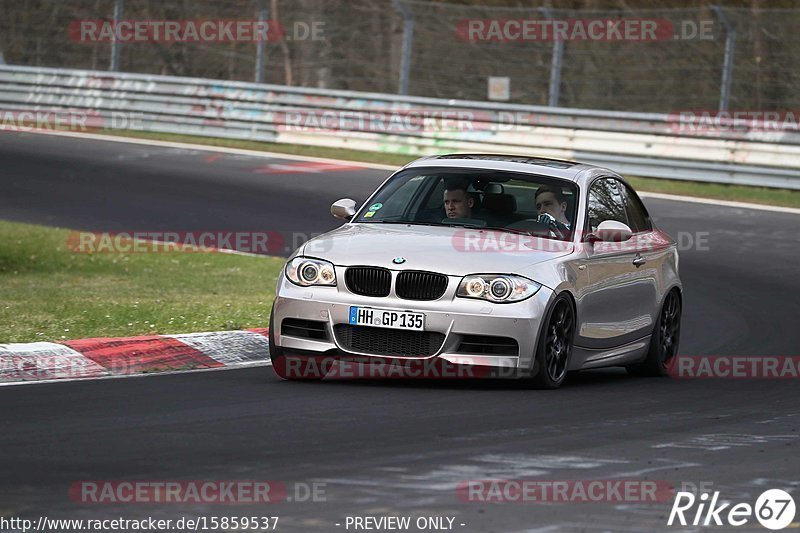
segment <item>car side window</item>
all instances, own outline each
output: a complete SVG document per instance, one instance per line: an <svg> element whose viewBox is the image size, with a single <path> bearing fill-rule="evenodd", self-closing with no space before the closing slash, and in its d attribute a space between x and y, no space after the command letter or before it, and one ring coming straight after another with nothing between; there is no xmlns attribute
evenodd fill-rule
<svg viewBox="0 0 800 533"><path fill-rule="evenodd" d="M616 180L609 178L603 178L595 181L592 185L588 195L588 211L587 216L589 223L589 231L593 232L597 230L597 226L602 222L609 220L617 221L628 224L624 201L623 200Z"/></svg>
<svg viewBox="0 0 800 533"><path fill-rule="evenodd" d="M621 186L625 198L626 210L632 231L636 233L644 232L652 230L652 226L649 215L643 203L636 193L626 184L622 183Z"/></svg>

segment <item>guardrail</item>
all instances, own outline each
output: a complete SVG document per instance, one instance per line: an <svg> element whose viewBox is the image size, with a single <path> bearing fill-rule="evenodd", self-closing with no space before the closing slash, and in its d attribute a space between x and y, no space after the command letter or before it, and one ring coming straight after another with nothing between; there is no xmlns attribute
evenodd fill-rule
<svg viewBox="0 0 800 533"><path fill-rule="evenodd" d="M0 128L20 128L14 118L24 113L57 111L82 114L81 128L122 129L334 147L416 155L457 151L510 152L565 158L607 166L625 174L662 178L800 189L800 132L794 127L765 132L752 122L730 121L710 129L697 128L695 123L684 123L678 115L626 113L414 97L139 74L9 66L0 66Z"/></svg>

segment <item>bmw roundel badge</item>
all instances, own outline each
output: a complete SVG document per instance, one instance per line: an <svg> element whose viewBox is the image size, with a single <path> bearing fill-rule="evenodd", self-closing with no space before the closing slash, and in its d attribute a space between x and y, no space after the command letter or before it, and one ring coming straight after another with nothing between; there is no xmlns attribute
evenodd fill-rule
<svg viewBox="0 0 800 533"><path fill-rule="evenodd" d="M396 257L391 261L395 264L402 264L406 262L406 259L403 257Z"/></svg>

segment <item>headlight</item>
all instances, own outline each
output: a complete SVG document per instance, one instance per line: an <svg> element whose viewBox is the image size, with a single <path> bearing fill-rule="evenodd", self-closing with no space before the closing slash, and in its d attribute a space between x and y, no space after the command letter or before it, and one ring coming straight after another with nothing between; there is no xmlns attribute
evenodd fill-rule
<svg viewBox="0 0 800 533"><path fill-rule="evenodd" d="M292 283L302 286L311 286L315 285L328 286L336 286L336 279L334 267L330 262L317 259L302 257L296 257L287 263L285 269L285 273L287 277Z"/></svg>
<svg viewBox="0 0 800 533"><path fill-rule="evenodd" d="M533 295L541 288L541 284L520 276L510 275L500 275L478 274L464 277L460 283L457 293L459 297L480 299L500 303L521 301Z"/></svg>

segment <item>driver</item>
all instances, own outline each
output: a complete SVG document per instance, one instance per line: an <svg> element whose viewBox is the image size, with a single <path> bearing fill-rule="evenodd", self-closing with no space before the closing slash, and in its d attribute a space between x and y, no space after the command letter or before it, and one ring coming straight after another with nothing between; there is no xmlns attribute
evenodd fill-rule
<svg viewBox="0 0 800 533"><path fill-rule="evenodd" d="M475 200L467 191L468 184L465 182L451 182L446 185L443 197L444 207L447 218L472 218L472 210Z"/></svg>
<svg viewBox="0 0 800 533"><path fill-rule="evenodd" d="M570 223L566 216L567 205L567 200L559 189L546 186L542 186L537 189L535 196L536 208L539 215L539 221L550 225L554 225L559 229L570 230Z"/></svg>

